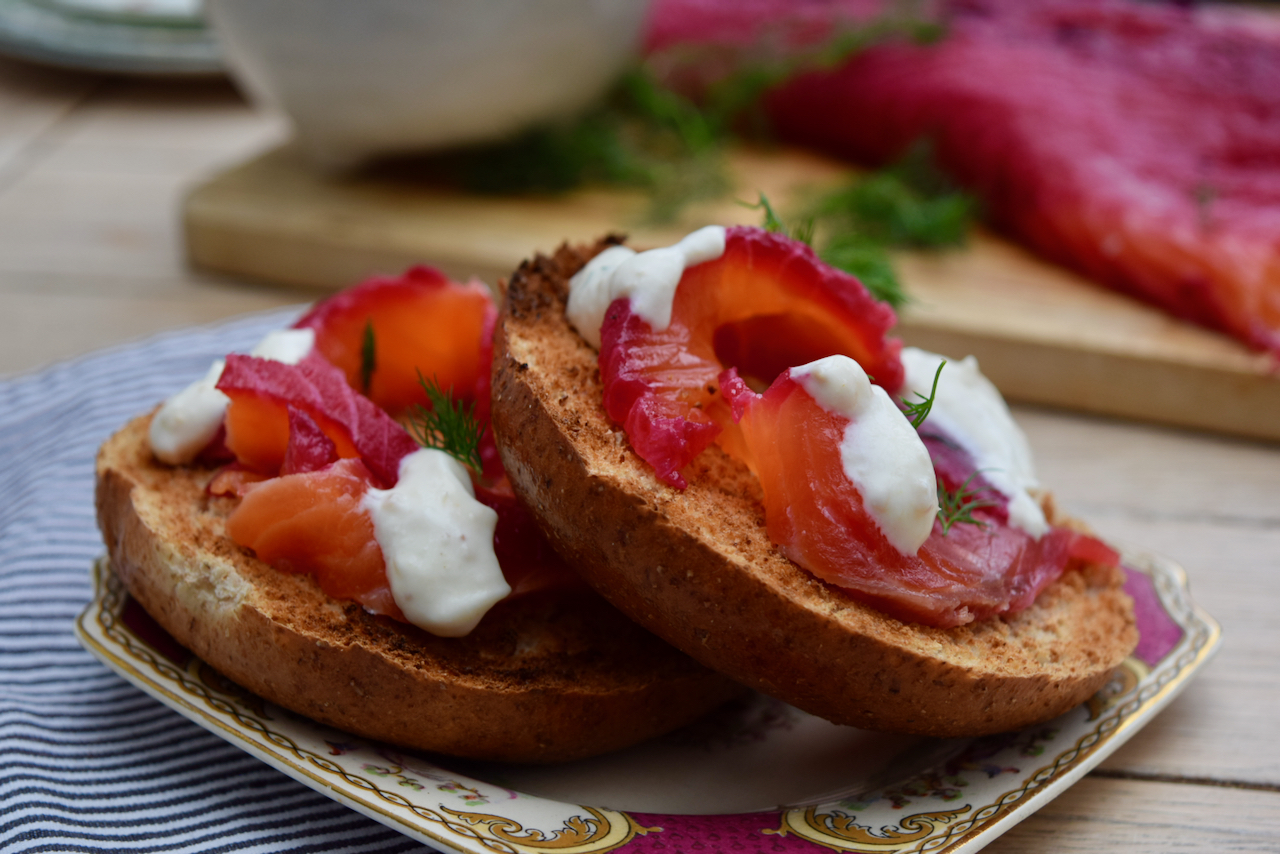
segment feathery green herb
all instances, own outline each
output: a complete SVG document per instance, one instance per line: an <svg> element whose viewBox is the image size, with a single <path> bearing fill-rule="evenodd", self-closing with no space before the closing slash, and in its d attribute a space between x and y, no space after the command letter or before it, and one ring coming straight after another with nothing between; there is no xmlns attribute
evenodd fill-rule
<svg viewBox="0 0 1280 854"><path fill-rule="evenodd" d="M961 191L937 165L929 140L917 140L899 161L881 170L857 176L845 186L822 196L813 206L811 214L829 236L818 252L823 260L858 277L875 296L899 309L907 300L888 253L890 249L932 249L962 245L979 208L974 197Z"/></svg>
<svg viewBox="0 0 1280 854"><path fill-rule="evenodd" d="M936 396L937 387L941 372L946 363L945 359L940 362L934 377L930 394L926 397L918 392L916 392L917 401L912 402L902 401L904 413L911 422L914 428L919 429L929 415Z"/></svg>
<svg viewBox="0 0 1280 854"><path fill-rule="evenodd" d="M766 43L739 57L738 70L705 87L696 101L660 83L650 68L663 65L678 79L681 68L696 67L699 54L686 48L654 58L624 75L603 102L572 120L537 127L504 142L467 149L416 162L414 168L430 178L454 181L470 191L495 194L564 192L588 184L642 189L650 196L649 220L670 221L692 202L720 197L732 188L726 169L726 146L737 138L770 139L768 122L763 109L763 94L804 72L834 68L859 51L894 38L928 44L942 37L942 27L921 17L916 0L896 0L881 18L844 30L824 44L780 58ZM767 226L814 245L825 262L856 275L876 297L899 308L907 301L889 254L890 248L946 246L961 242L976 207L969 197L957 192L933 163L927 146L919 145L887 169L865 175L824 196L788 231L761 194Z"/></svg>
<svg viewBox="0 0 1280 854"><path fill-rule="evenodd" d="M899 309L908 301L890 256L890 249L928 249L962 245L979 208L973 197L959 190L934 162L931 146L926 139L912 145L902 159L886 168L854 177L847 185L827 193L811 204L796 226L790 230L790 236L815 245L822 260L857 277L875 297ZM771 231L789 232L763 193L755 206L764 209L764 227ZM822 238L815 244L815 234Z"/></svg>
<svg viewBox="0 0 1280 854"><path fill-rule="evenodd" d="M781 233L795 240L811 245L814 237L815 223L812 218L806 218L797 223L790 228L786 227L778 216L767 196L761 191L755 204L739 200L738 204L748 208L762 210L763 214L762 228L770 232Z"/></svg>
<svg viewBox="0 0 1280 854"><path fill-rule="evenodd" d="M724 164L725 131L705 112L687 98L660 85L648 70L639 66L626 74L600 104L571 120L535 127L507 141L457 151L414 164L430 178L454 180L467 190L489 194L561 193L589 184L645 189L651 197L651 219L671 219L689 202L721 196L730 188Z"/></svg>
<svg viewBox="0 0 1280 854"><path fill-rule="evenodd" d="M899 279L888 251L884 245L856 232L832 234L818 252L820 259L836 268L856 276L874 297L898 309L907 303L908 299Z"/></svg>
<svg viewBox="0 0 1280 854"><path fill-rule="evenodd" d="M360 377L362 394L368 395L370 390L372 376L376 368L376 341L374 329L371 318L366 320L366 324L363 330L361 352Z"/></svg>
<svg viewBox="0 0 1280 854"><path fill-rule="evenodd" d="M974 472L954 492L948 491L940 479L936 482L939 507L938 519L942 526L942 532L944 537L955 524L972 524L986 527L987 523L973 517L972 513L978 509L997 506L997 501L981 497L981 490L969 486L978 473Z"/></svg>
<svg viewBox="0 0 1280 854"><path fill-rule="evenodd" d="M419 372L419 380L427 396L430 406L415 405L410 414L410 431L417 442L425 448L432 448L444 451L478 474L482 468L479 447L485 429L476 417L474 404L453 400L451 390L442 390L434 376L429 382Z"/></svg>
<svg viewBox="0 0 1280 854"><path fill-rule="evenodd" d="M815 217L841 222L851 231L888 246L910 248L935 248L963 244L970 223L977 210L974 198L958 189L937 166L930 141L922 138L911 145L900 160L881 170L856 177L846 186L823 196L816 205Z"/></svg>

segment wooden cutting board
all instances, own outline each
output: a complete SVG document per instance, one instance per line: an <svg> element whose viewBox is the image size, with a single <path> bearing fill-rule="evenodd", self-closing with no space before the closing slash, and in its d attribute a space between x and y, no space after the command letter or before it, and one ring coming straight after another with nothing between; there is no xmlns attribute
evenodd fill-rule
<svg viewBox="0 0 1280 854"><path fill-rule="evenodd" d="M808 153L792 151L736 152L730 164L736 191L724 200L690 207L676 224L647 223L648 204L643 194L592 190L559 197L486 197L443 190L402 173L326 176L312 171L286 146L223 172L188 193L183 211L187 250L192 264L234 275L333 290L375 273L395 273L416 262L436 265L455 277L478 276L492 285L537 251L549 252L564 240L586 241L609 231L628 232L634 245L663 245L704 224L759 223L761 215L734 200L753 200L763 190L780 210L850 174L846 166ZM1012 244L980 231L965 249L940 253L903 253L898 268L911 299L897 330L907 343L953 356L976 355L985 373L1009 399L1280 441L1280 376L1271 357L1250 352L1229 338L1182 323L1040 260Z"/></svg>

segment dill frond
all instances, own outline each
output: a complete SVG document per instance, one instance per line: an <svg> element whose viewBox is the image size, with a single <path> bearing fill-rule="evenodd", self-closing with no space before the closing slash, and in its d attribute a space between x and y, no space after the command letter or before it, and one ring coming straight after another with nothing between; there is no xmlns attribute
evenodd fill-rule
<svg viewBox="0 0 1280 854"><path fill-rule="evenodd" d="M918 392L915 393L919 400L912 402L902 401L904 413L911 422L913 427L917 429L922 425L930 413L936 396L937 387L941 372L946 363L944 358L939 365L934 377L930 394L926 397Z"/></svg>
<svg viewBox="0 0 1280 854"><path fill-rule="evenodd" d="M762 210L763 214L762 228L769 232L780 233L800 242L811 245L815 228L815 221L811 218L802 219L788 229L777 214L769 199L764 193L760 191L756 204L738 200L739 205L751 209Z"/></svg>
<svg viewBox="0 0 1280 854"><path fill-rule="evenodd" d="M442 390L435 376L428 382L419 371L419 380L427 396L430 406L415 405L410 413L410 432L422 447L440 449L477 473L483 468L479 448L485 428L476 417L474 404L453 400L451 390Z"/></svg>
<svg viewBox="0 0 1280 854"><path fill-rule="evenodd" d="M938 519L942 526L942 532L944 537L955 524L972 524L986 527L987 523L973 517L971 513L982 508L998 506L997 501L980 497L982 491L970 487L971 482L978 472L973 472L955 492L948 491L940 479L936 482L939 507Z"/></svg>
<svg viewBox="0 0 1280 854"><path fill-rule="evenodd" d="M902 286L885 245L854 232L832 234L819 251L819 255L827 264L856 276L874 297L898 309L910 301Z"/></svg>

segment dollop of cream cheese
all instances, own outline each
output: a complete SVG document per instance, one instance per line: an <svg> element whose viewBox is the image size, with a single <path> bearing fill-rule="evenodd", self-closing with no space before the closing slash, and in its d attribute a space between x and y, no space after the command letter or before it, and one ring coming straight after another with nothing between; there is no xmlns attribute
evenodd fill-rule
<svg viewBox="0 0 1280 854"><path fill-rule="evenodd" d="M402 459L397 485L389 490L369 489L362 503L374 522L375 536L385 558L387 576L393 599L411 623L441 637L461 637L471 632L491 606L511 593L494 553L493 542L497 513L475 499L472 483L464 467L447 453L434 449L422 449Z"/></svg>
<svg viewBox="0 0 1280 854"><path fill-rule="evenodd" d="M250 351L249 355L291 365L296 365L309 354L315 345L315 330L308 328L297 329L292 328L271 331Z"/></svg>
<svg viewBox="0 0 1280 854"><path fill-rule="evenodd" d="M725 227L712 225L693 232L674 245L638 253L626 246L614 246L603 251L571 278L566 317L582 337L598 350L601 345L600 331L608 308L616 299L624 296L629 299L632 311L646 321L656 331L666 330L671 322L675 292L685 269L723 256L725 250L726 232Z"/></svg>
<svg viewBox="0 0 1280 854"><path fill-rule="evenodd" d="M929 536L939 509L933 463L917 432L883 388L872 384L859 364L846 356L830 356L790 370L790 374L824 410L850 419L841 439L840 454L843 470L863 499L864 507L892 545L902 554L915 555Z"/></svg>
<svg viewBox="0 0 1280 854"><path fill-rule="evenodd" d="M215 436L222 422L229 400L216 386L225 367L224 360L215 360L206 376L166 400L153 418L148 432L152 450L157 459L172 465L190 463ZM315 334L313 329L286 329L269 332L251 351L250 355L289 364L297 364L314 348Z"/></svg>
<svg viewBox="0 0 1280 854"><path fill-rule="evenodd" d="M976 359L970 356L962 360L948 360L939 377L937 392L929 415L922 429L935 425L968 452L984 478L1009 500L1009 519L1011 524L1037 539L1049 530L1049 526L1040 505L1029 493L1039 485L1027 439L1014 420L1000 393L981 372ZM901 354L906 373L904 397L916 393L928 397L942 356L907 346Z"/></svg>

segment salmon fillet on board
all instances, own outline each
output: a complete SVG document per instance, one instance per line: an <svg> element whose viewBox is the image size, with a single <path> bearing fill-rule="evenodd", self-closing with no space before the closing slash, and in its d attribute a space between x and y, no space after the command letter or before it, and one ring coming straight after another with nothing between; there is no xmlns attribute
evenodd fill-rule
<svg viewBox="0 0 1280 854"><path fill-rule="evenodd" d="M1264 13L1106 0L956 0L943 6L946 36L934 45L886 44L864 51L834 70L804 74L767 96L767 109L781 137L863 163L887 163L920 137L930 138L943 165L980 196L996 225L1045 256L1187 320L1230 334L1254 348L1280 354L1280 25ZM790 30L778 21L790 4L664 0L656 9L649 50L663 52L679 45L743 45L766 32L796 32L811 45L824 21L830 34L845 21L866 20L867 2L803 4L803 20Z"/></svg>

